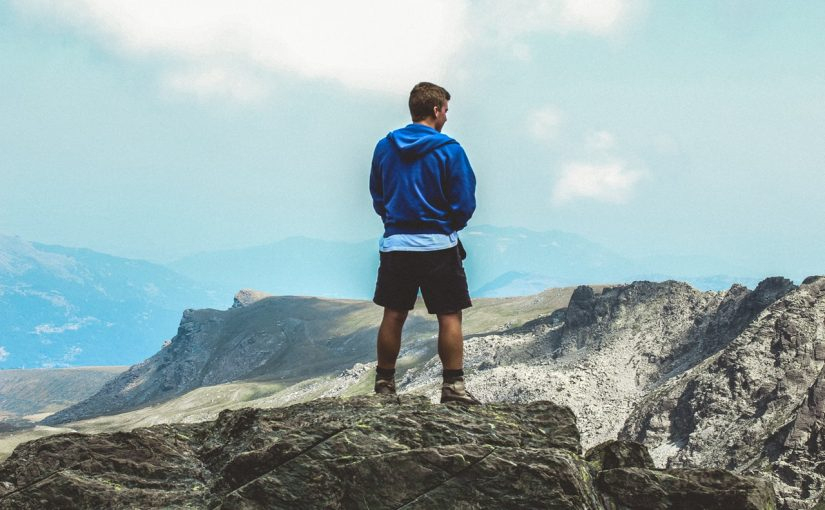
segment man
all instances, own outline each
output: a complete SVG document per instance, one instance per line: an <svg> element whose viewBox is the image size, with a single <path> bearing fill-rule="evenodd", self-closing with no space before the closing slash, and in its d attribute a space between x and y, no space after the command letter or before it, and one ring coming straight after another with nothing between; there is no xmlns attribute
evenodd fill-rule
<svg viewBox="0 0 825 510"><path fill-rule="evenodd" d="M446 121L450 95L443 87L422 81L412 89L408 101L413 123L392 132L377 144L372 160L370 187L374 209L382 218L385 230L380 242L380 264L373 302L384 307L383 319L378 331L375 393L395 394L395 365L400 349L402 329L409 310L413 309L419 287L429 314L437 315L439 326L438 351L443 367L441 402L458 402L466 404L481 404L464 387L463 361L462 310L472 306L462 262L465 254L456 233L466 226L475 209L475 177L464 150L455 140L440 133Z"/></svg>

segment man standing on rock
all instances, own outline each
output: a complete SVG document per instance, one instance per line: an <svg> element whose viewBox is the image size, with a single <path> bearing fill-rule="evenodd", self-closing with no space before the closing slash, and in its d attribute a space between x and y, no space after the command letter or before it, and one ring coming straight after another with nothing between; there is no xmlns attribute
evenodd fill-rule
<svg viewBox="0 0 825 510"><path fill-rule="evenodd" d="M378 331L375 392L379 394L395 394L395 366L400 349L402 329L409 310L413 309L419 288L429 313L437 315L439 325L438 350L443 367L441 402L480 404L464 387L463 368L462 310L472 306L462 261L466 255L456 233L466 226L475 209L475 177L463 148L454 139L440 133L446 121L450 95L443 87L422 81L412 89L408 101L413 123L391 132L377 144L372 161L370 187L374 209L382 218L385 230L379 244L380 264L373 301L384 308L383 319Z"/></svg>

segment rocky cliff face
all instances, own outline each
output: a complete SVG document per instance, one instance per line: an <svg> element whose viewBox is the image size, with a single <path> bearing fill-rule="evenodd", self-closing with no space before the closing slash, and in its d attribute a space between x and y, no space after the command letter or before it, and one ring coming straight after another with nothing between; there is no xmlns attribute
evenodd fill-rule
<svg viewBox="0 0 825 510"><path fill-rule="evenodd" d="M313 298L287 297L266 297L241 291L235 300L235 305L229 310L185 310L177 334L168 345L146 361L134 366L108 383L96 394L43 420L44 424L53 425L106 414L114 414L175 397L195 388L241 379L248 379L264 374L277 374L281 379L306 378L329 371L341 370L374 355L374 329L367 328L378 323L374 313L365 312L369 305L362 302L330 301Z"/></svg>
<svg viewBox="0 0 825 510"><path fill-rule="evenodd" d="M425 397L373 397L323 399L286 408L224 411L215 422L157 426L125 433L86 436L77 434L58 435L21 445L0 467L0 508L127 508L142 507L253 508L446 508L673 509L689 508L759 510L773 509L776 503L770 484L759 478L747 477L716 469L654 469L644 446L629 442L608 442L583 455L572 411L551 403L496 404L467 408L455 405L432 405Z"/></svg>
<svg viewBox="0 0 825 510"><path fill-rule="evenodd" d="M763 309L732 342L692 370L666 382L639 402L621 431L621 436L646 443L657 463L669 466L720 466L740 472L767 474L775 481L786 508L808 508L811 500L825 489L825 451L821 437L825 421L823 370L825 363L825 278L810 278L794 291L787 294Z"/></svg>

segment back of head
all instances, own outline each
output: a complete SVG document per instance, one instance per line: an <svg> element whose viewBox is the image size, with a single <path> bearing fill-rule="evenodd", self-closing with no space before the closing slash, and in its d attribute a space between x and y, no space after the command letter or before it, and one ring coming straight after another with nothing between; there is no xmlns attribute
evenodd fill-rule
<svg viewBox="0 0 825 510"><path fill-rule="evenodd" d="M450 95L448 91L442 87L428 82L420 82L412 89L409 99L409 108L413 122L417 122L433 116L433 109L442 107L445 102L450 100Z"/></svg>

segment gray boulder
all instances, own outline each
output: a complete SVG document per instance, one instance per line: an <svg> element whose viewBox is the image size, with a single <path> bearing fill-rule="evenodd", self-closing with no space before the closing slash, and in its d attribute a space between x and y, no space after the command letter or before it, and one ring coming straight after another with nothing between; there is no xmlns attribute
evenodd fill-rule
<svg viewBox="0 0 825 510"><path fill-rule="evenodd" d="M640 443L629 441L610 440L597 445L586 452L585 459L593 464L599 470L633 467L648 469L654 469L655 465L646 448Z"/></svg>
<svg viewBox="0 0 825 510"><path fill-rule="evenodd" d="M773 510L775 504L773 490L768 481L736 475L727 471L716 469L692 469L648 470L640 468L618 468L603 471L598 474L596 484L608 509L613 510L724 510L760 508Z"/></svg>
<svg viewBox="0 0 825 510"><path fill-rule="evenodd" d="M22 444L0 467L0 509L55 508L155 508L159 507L324 509L335 508L556 508L560 509L711 508L767 510L776 507L772 490L767 482L718 470L663 471L638 467L599 468L582 458L579 436L572 410L544 401L520 404L470 406L432 404L424 397L358 397L350 399L322 399L286 408L223 411L216 421L190 424L162 425L125 432L98 435L62 434ZM637 456L645 458L646 453L633 446Z"/></svg>

